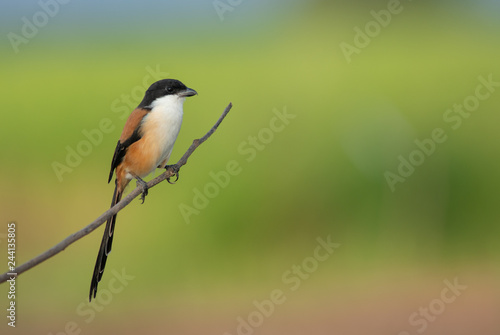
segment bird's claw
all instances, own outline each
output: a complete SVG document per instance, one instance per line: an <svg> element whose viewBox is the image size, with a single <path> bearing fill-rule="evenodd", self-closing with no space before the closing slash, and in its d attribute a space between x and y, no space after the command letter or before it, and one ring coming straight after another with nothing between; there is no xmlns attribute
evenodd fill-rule
<svg viewBox="0 0 500 335"><path fill-rule="evenodd" d="M176 164L172 164L174 165L168 165L164 168L168 171L170 170L176 178L174 182L170 181L170 177L166 178L167 182L171 183L169 184L174 184L178 181L179 177L179 171L180 167Z"/></svg>
<svg viewBox="0 0 500 335"><path fill-rule="evenodd" d="M144 180L140 179L137 179L136 185L138 186L136 187L141 187L142 189L142 193L140 199L143 202L140 204L143 204L145 200L145 198L148 194L148 188L147 184Z"/></svg>

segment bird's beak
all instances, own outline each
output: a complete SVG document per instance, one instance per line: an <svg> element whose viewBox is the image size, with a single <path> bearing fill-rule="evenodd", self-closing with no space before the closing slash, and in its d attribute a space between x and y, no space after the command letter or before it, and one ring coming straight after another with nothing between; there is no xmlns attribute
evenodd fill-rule
<svg viewBox="0 0 500 335"><path fill-rule="evenodd" d="M197 92L194 90L190 88L186 88L185 90L178 93L179 96L182 97L188 97L192 96L197 95Z"/></svg>

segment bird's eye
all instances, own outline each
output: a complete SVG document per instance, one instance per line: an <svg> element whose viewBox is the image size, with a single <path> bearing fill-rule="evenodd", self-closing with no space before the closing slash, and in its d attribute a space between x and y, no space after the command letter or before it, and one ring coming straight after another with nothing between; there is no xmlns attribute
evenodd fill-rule
<svg viewBox="0 0 500 335"><path fill-rule="evenodd" d="M167 87L166 90L168 93L172 93L173 92L173 88L171 87Z"/></svg>

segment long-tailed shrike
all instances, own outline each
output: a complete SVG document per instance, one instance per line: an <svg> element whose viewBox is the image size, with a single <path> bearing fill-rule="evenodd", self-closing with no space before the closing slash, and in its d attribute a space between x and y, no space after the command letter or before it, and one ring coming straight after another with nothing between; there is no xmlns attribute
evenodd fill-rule
<svg viewBox="0 0 500 335"><path fill-rule="evenodd" d="M142 179L158 168L168 168L167 163L180 130L183 116L183 105L185 98L198 94L195 90L188 88L178 80L170 79L164 79L154 83L148 88L142 101L132 112L126 122L113 156L108 182L112 179L113 173L116 169L115 189L113 195L111 207L120 201L125 188L132 179L136 179L143 188L143 201L147 191L146 183ZM89 301L96 296L98 284L102 277L107 258L111 250L116 219L116 214L107 221L92 277L89 297ZM173 166L175 173L178 174L178 168Z"/></svg>

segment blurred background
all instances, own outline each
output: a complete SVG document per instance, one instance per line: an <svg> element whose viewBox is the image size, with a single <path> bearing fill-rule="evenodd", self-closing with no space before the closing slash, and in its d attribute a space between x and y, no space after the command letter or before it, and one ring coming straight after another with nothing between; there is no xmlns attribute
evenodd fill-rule
<svg viewBox="0 0 500 335"><path fill-rule="evenodd" d="M184 104L184 123L170 161L176 162L192 142L210 128L230 101L235 105L216 133L192 155L175 186L163 183L151 190L143 206L138 199L119 213L115 241L96 300L89 305L87 298L92 272L102 234L102 227L16 279L16 329L7 326L8 284L0 285L1 333L6 334L340 334L500 334L499 205L500 161L498 156L500 91L500 6L498 1L235 1L96 1L2 1L0 13L1 40L0 87L3 107L0 137L1 144L0 241L2 272L7 270L7 223L17 223L17 264L23 263L90 223L109 207L114 186L106 183L113 152L126 118L151 83L162 78L177 78L200 93Z"/></svg>

